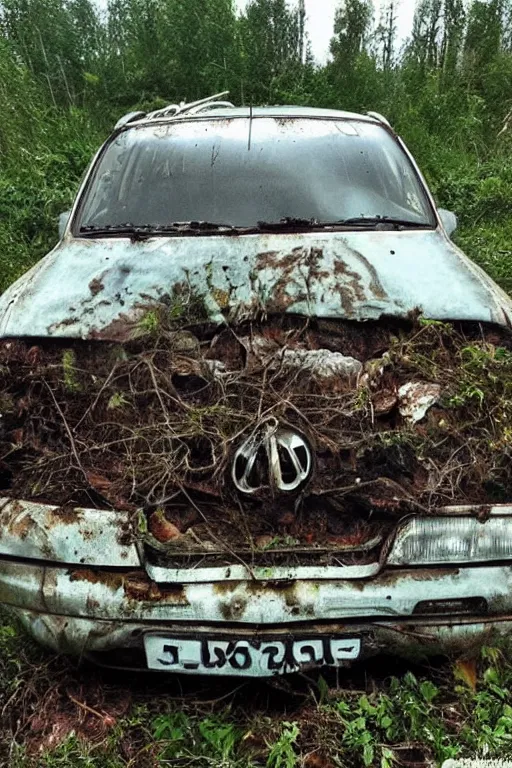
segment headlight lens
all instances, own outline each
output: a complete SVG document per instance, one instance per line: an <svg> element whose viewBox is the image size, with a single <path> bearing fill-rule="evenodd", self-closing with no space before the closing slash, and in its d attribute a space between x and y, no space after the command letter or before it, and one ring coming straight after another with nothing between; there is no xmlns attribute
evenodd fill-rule
<svg viewBox="0 0 512 768"><path fill-rule="evenodd" d="M512 559L512 517L492 517L483 523L474 518L465 517L457 518L452 517L438 518L415 518L406 523L398 532L387 561L388 565L429 565L455 563L474 563Z"/></svg>

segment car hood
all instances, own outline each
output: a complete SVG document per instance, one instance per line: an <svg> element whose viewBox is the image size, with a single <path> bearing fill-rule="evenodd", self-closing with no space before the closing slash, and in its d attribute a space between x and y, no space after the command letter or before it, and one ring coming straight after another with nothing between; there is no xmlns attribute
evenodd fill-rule
<svg viewBox="0 0 512 768"><path fill-rule="evenodd" d="M510 326L512 303L505 293L440 231L408 231L396 232L355 232L154 238L137 243L126 239L67 239L0 296L0 337L56 337L117 340L127 339L146 309L156 303L173 303L174 297L186 295L201 302L201 316L215 323L242 321L266 313L284 313L362 321L388 316L400 318L419 310L425 317L440 320L473 320Z"/></svg>

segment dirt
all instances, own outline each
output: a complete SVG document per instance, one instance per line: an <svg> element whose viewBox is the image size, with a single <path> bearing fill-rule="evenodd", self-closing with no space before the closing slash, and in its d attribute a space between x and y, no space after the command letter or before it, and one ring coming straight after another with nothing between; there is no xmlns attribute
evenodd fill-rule
<svg viewBox="0 0 512 768"><path fill-rule="evenodd" d="M426 322L414 317L408 322L355 323L284 317L223 329L203 325L187 327L182 322L160 316L139 324L131 340L124 343L8 340L0 343L0 493L16 498L38 500L70 509L77 506L145 511L151 545L179 561L237 551L255 554L259 562L332 562L335 555L349 562L370 560L397 519L415 510L433 514L437 507L455 503L482 504L512 501L511 461L512 371L511 337L505 331L476 324L457 325ZM250 496L237 492L231 477L234 453L260 425L270 419L303 435L314 457L313 475L293 494L276 493L271 484ZM414 393L430 398L422 416L414 422ZM326 350L306 367L293 362L314 350ZM400 391L408 393L407 408L400 400ZM347 376L335 371L347 362Z"/></svg>

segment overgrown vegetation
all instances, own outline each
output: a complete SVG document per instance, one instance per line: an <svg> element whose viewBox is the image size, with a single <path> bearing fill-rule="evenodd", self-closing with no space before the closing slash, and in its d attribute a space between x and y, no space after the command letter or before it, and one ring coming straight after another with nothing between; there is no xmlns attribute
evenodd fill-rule
<svg viewBox="0 0 512 768"><path fill-rule="evenodd" d="M69 207L89 158L121 113L200 97L229 88L235 104L289 103L381 112L388 117L416 155L440 205L456 211L461 221L457 242L508 291L512 291L512 226L509 213L512 202L512 0L419 0L412 35L401 49L396 32L397 1L385 0L380 17L368 0L340 0L329 63L314 63L308 44L301 6L281 0L249 0L243 14L237 15L232 0L109 0L103 13L91 0L0 0L0 291L44 255L56 241L57 216ZM471 663L399 673L389 662L327 679L317 677L259 684L224 682L206 689L204 681L132 681L129 689L117 678L46 656L6 622L0 630L0 764L17 768L83 766L89 768L170 765L197 766L265 766L272 768L431 764L453 756L507 757L512 754L511 670L507 649L486 648L476 668ZM479 413L489 455L509 457L511 440L510 414L495 409L509 407L510 355L500 344L471 340L458 344L457 370L442 406L450 413ZM59 351L61 384L70 401L81 396L82 372L74 351ZM422 353L421 344L409 356L410 367L430 379L445 362ZM103 406L110 419L131 406L125 391L113 385ZM205 409L190 414L196 427L218 422L218 411ZM297 541L288 532L266 539L262 552ZM158 340L158 318L147 316L141 331ZM371 397L362 389L355 404L363 414ZM398 450L393 434L382 435L384 449ZM405 339L397 339L390 354L404 356ZM504 488L501 476L489 491L499 500ZM425 339L447 331L435 326L423 330ZM442 425L454 439L450 418ZM109 491L96 476L99 493ZM498 417L489 430L486 415ZM6 398L1 412L13 406Z"/></svg>
<svg viewBox="0 0 512 768"><path fill-rule="evenodd" d="M14 768L156 768L160 766L195 766L202 768L387 768L440 765L448 757L481 756L504 759L512 755L512 709L510 705L512 678L508 647L485 647L477 661L405 669L385 657L349 671L258 682L229 679L214 683L188 678L131 677L129 688L120 675L50 657L20 636L15 628L0 629L0 765Z"/></svg>
<svg viewBox="0 0 512 768"><path fill-rule="evenodd" d="M319 65L311 57L301 5L283 0L250 0L242 15L237 15L233 0L109 0L101 13L93 0L1 0L0 13L0 289L5 287L55 243L58 214L69 207L82 172L96 147L122 112L148 108L229 89L235 103L296 103L361 111L374 109L386 115L409 144L431 184L440 205L455 210L461 219L460 242L508 291L512 286L509 265L511 224L506 216L512 201L511 143L512 7L511 0L422 0L418 3L412 36L403 47L396 34L397 1L385 0L380 16L369 0L341 0L332 37L330 62Z"/></svg>
<svg viewBox="0 0 512 768"><path fill-rule="evenodd" d="M173 309L164 304L141 319L124 345L71 342L63 349L62 343L10 341L0 344L0 390L4 397L1 470L8 481L1 490L14 498L32 499L54 504L144 511L148 515L150 535L167 547L169 558L208 557L236 552L255 563L271 564L277 551L326 563L340 560L340 551L364 550L370 560L399 517L418 511L426 513L451 503L481 504L512 501L511 447L512 353L508 334L476 324L451 324L421 319L367 324L274 317L263 323L253 322L219 331L204 323L183 329L186 317L173 318ZM234 485L225 481L233 461L233 447L275 432L280 424L304 434L318 460L312 479L276 504L272 489L263 487L241 503Z"/></svg>

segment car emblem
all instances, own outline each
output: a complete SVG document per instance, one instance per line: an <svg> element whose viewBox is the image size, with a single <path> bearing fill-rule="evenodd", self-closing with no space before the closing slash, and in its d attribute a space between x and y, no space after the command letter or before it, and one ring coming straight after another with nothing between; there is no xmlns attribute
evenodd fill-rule
<svg viewBox="0 0 512 768"><path fill-rule="evenodd" d="M279 427L275 420L270 420L255 431L241 446L236 452L232 468L232 478L237 489L246 494L253 494L261 490L270 489L286 492L296 491L307 481L311 474L313 464L311 450L304 437L294 430Z"/></svg>

